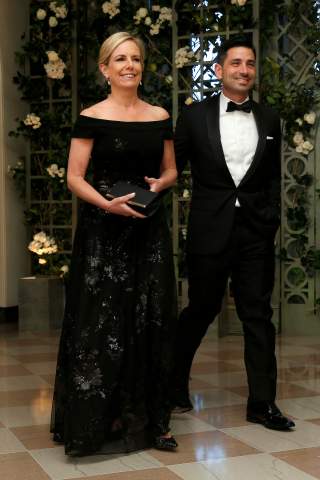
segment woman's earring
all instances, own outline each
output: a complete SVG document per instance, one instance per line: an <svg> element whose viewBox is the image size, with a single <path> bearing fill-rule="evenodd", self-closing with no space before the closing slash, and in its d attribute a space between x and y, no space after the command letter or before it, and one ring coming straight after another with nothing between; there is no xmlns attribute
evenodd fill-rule
<svg viewBox="0 0 320 480"><path fill-rule="evenodd" d="M107 84L110 86L111 84L109 77L106 77Z"/></svg>
<svg viewBox="0 0 320 480"><path fill-rule="evenodd" d="M142 86L142 80L140 80L139 85Z"/></svg>

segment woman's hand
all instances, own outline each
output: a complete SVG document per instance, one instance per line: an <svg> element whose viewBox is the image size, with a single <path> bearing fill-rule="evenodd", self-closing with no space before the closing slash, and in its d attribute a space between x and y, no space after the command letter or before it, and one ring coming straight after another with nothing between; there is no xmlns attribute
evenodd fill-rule
<svg viewBox="0 0 320 480"><path fill-rule="evenodd" d="M149 177L145 176L144 179L149 185L150 187L150 191L158 193L164 188L163 182L161 178L157 178Z"/></svg>
<svg viewBox="0 0 320 480"><path fill-rule="evenodd" d="M130 217L136 218L140 218L142 219L147 217L143 215L136 211L132 208L129 206L127 202L133 198L134 198L135 194L136 193L130 193L130 194L123 196L115 198L112 200L108 202L108 206L105 210L109 213Z"/></svg>

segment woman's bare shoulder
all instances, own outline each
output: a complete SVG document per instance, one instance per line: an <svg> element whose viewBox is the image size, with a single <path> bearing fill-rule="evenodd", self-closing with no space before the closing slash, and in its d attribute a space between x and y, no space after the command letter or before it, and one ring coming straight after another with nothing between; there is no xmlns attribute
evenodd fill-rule
<svg viewBox="0 0 320 480"><path fill-rule="evenodd" d="M152 116L152 119L157 120L164 120L170 117L169 113L163 108L162 107L149 104L147 104L147 109L150 116Z"/></svg>
<svg viewBox="0 0 320 480"><path fill-rule="evenodd" d="M100 118L101 116L101 110L102 110L105 103L105 101L101 101L87 108L86 108L80 112L80 115L85 116L96 118Z"/></svg>

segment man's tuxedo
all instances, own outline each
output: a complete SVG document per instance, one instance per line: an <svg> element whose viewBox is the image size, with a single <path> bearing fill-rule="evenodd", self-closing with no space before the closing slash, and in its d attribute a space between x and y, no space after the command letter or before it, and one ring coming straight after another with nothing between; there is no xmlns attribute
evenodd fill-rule
<svg viewBox="0 0 320 480"><path fill-rule="evenodd" d="M259 139L255 155L249 169L238 187L236 187L226 164L220 139L219 124L219 94L187 107L178 119L175 137L175 148L178 170L182 171L188 161L190 163L193 183L187 242L187 249L189 253L205 254L218 253L225 248L230 236L234 219L236 198L238 198L244 214L255 229L264 236L273 237L279 225L280 211L280 149L281 137L279 116L272 110L253 102L253 113L257 126Z"/></svg>
<svg viewBox="0 0 320 480"><path fill-rule="evenodd" d="M232 279L235 303L239 317L243 325L245 345L245 359L249 388L249 401L274 401L276 393L275 331L272 321L271 296L274 283L274 238L280 219L280 124L278 115L270 109L253 102L253 112L258 134L257 147L251 163L237 187L226 163L220 133L220 96L214 96L184 109L177 122L175 137L175 148L178 168L181 172L185 165L190 162L192 178L192 191L187 240L187 260L189 287L189 304L180 314L177 341L174 380L176 388L186 392L193 357L209 325L220 311L228 277ZM241 112L240 119L249 114ZM241 135L236 143L242 144ZM241 207L236 206L237 199Z"/></svg>

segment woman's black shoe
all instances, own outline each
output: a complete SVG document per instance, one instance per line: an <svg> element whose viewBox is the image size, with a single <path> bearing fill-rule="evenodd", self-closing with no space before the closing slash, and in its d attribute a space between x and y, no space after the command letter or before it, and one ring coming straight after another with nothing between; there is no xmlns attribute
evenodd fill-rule
<svg viewBox="0 0 320 480"><path fill-rule="evenodd" d="M153 438L153 447L159 450L174 451L178 446L177 442L173 436L169 437L158 436Z"/></svg>

